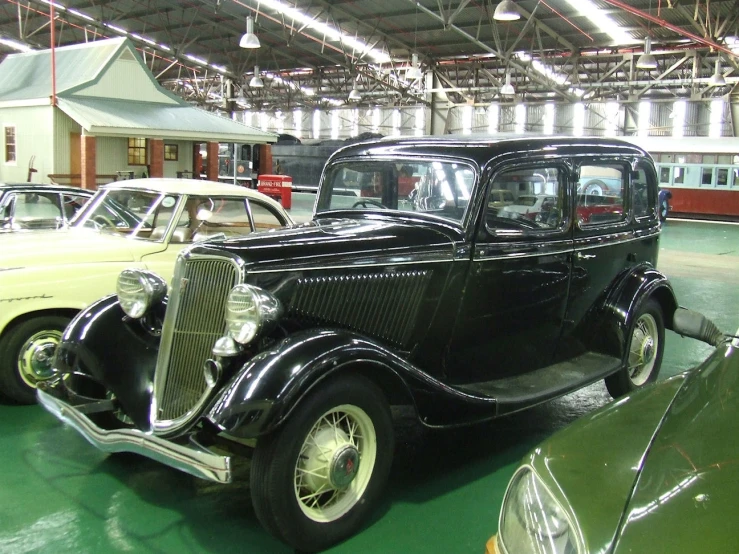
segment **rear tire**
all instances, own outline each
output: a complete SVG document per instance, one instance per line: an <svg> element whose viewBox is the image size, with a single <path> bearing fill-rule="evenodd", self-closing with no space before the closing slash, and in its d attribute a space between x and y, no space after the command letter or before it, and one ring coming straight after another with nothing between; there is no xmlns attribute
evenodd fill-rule
<svg viewBox="0 0 739 554"><path fill-rule="evenodd" d="M24 321L7 330L0 340L0 394L10 401L21 404L32 404L36 402L36 386L38 382L46 380L53 376L52 367L53 356L63 333L70 319L62 316L41 316Z"/></svg>
<svg viewBox="0 0 739 554"><path fill-rule="evenodd" d="M631 329L628 347L627 367L610 376L605 379L606 387L613 398L617 398L657 380L661 365L664 347L665 333L662 311L658 303L653 299L649 299L635 318Z"/></svg>
<svg viewBox="0 0 739 554"><path fill-rule="evenodd" d="M272 434L258 440L251 468L252 502L259 520L272 535L300 551L311 552L322 550L351 536L365 525L385 486L391 466L394 443L392 420L388 403L382 391L373 383L364 377L350 375L317 385L316 390L300 403L285 423Z"/></svg>

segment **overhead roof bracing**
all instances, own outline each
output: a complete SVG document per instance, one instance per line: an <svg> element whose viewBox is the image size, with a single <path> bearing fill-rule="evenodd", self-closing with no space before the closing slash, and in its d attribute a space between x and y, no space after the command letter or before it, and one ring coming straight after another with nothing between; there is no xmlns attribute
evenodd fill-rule
<svg viewBox="0 0 739 554"><path fill-rule="evenodd" d="M82 0L62 0L54 3L56 46L123 36L132 40L159 82L188 101L215 109L307 109L343 105L354 88L357 106L404 106L430 103L434 93L444 93L451 102L476 104L513 98L499 94L508 74L518 99L529 102L564 101L704 99L734 94L738 77L739 0L514 0L521 19L501 22L493 18L498 1L472 0L291 0ZM50 47L50 0L2 0L0 4L0 56L16 51L7 40L36 49ZM246 28L246 16L254 17L254 30L262 45L256 49L242 49L238 43ZM658 65L654 69L638 69L636 62L644 50L647 36ZM424 78L408 78L415 53ZM258 65L265 87L248 86ZM718 68L727 84L716 87L711 78Z"/></svg>

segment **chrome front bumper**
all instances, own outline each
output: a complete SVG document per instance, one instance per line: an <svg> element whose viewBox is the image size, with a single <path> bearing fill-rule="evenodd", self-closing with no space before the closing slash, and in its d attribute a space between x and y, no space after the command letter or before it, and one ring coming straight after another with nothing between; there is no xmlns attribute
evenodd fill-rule
<svg viewBox="0 0 739 554"><path fill-rule="evenodd" d="M108 452L132 452L145 456L169 466L201 478L221 483L228 483L232 481L231 457L218 455L193 442L191 445L181 445L135 429L124 429L108 430L100 428L74 407L39 389L36 394L40 404L59 419L73 427L92 444L99 449Z"/></svg>

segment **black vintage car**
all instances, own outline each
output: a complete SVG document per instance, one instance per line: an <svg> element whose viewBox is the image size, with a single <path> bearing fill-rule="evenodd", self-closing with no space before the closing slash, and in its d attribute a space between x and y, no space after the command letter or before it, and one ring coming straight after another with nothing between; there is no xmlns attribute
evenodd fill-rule
<svg viewBox="0 0 739 554"><path fill-rule="evenodd" d="M329 159L322 176L312 221L301 226L195 245L179 256L171 287L153 273L129 269L120 275L117 294L100 300L76 317L65 332L54 363L59 378L39 384L39 402L102 450L137 452L194 475L224 483L232 479L230 446L249 445L252 502L259 520L271 533L299 550L320 550L347 537L365 525L389 475L394 443L390 405L413 405L420 421L431 428L471 424L514 412L603 379L614 397L656 380L662 358L665 327L670 327L677 303L667 278L655 269L660 231L657 209L657 178L651 158L642 150L618 140L554 138L493 140L452 137L372 141L343 148ZM595 198L581 207L580 175L609 177L609 191L601 207ZM538 215L510 209L520 197L551 195L557 200ZM489 195L502 189L511 193L504 205Z"/></svg>

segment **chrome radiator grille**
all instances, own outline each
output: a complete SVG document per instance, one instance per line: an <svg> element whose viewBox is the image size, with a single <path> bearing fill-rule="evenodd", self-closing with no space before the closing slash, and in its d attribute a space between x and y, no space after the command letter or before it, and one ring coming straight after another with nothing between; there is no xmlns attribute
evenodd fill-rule
<svg viewBox="0 0 739 554"><path fill-rule="evenodd" d="M211 357L211 350L217 339L224 335L225 328L224 311L228 293L239 280L241 270L229 259L192 257L188 259L180 259L176 268L162 332L162 341L156 370L155 395L157 410L155 417L157 421L175 421L186 417L191 410L198 405L207 389L203 373L204 362Z"/></svg>
<svg viewBox="0 0 739 554"><path fill-rule="evenodd" d="M408 342L423 297L431 276L431 271L407 271L405 272L367 274L299 279L289 309L292 315L325 324L334 324L379 338L403 347Z"/></svg>

